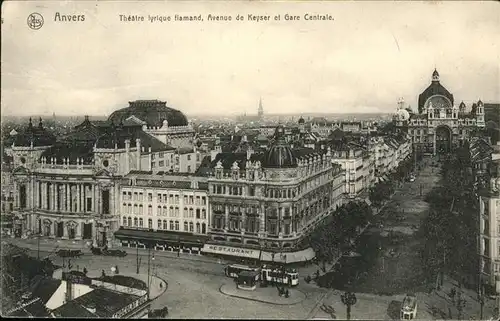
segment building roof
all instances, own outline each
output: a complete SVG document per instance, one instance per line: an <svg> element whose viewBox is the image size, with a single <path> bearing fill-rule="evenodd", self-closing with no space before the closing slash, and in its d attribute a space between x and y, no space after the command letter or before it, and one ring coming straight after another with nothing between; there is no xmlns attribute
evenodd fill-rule
<svg viewBox="0 0 500 321"><path fill-rule="evenodd" d="M178 242L189 243L197 245L202 245L207 241L209 237L205 235L198 235L191 233L182 232L160 231L138 230L121 228L115 232L114 231L114 236L120 239L136 239L146 241L153 241Z"/></svg>
<svg viewBox="0 0 500 321"><path fill-rule="evenodd" d="M32 142L34 147L41 146L49 146L55 143L56 137L49 131L43 126L41 117L38 126L33 126L31 118L30 118L28 126L14 137L13 141L16 146L30 146Z"/></svg>
<svg viewBox="0 0 500 321"><path fill-rule="evenodd" d="M44 304L46 304L59 287L61 283L61 280L50 278L43 278L36 284L32 290L32 293L33 297L36 297L40 298L41 302Z"/></svg>
<svg viewBox="0 0 500 321"><path fill-rule="evenodd" d="M162 127L164 119L168 121L168 126L188 126L188 121L185 115L180 111L167 106L165 101L153 100L138 100L129 102L129 106L118 110L114 112L109 116L108 121L112 121L116 124L120 123L120 121L124 121L131 116L133 116L143 121L149 126Z"/></svg>
<svg viewBox="0 0 500 321"><path fill-rule="evenodd" d="M285 135L283 126L277 126L275 133L275 141L268 151L266 151L263 157L262 166L266 168L290 168L297 167L297 159L292 150L291 146L285 142Z"/></svg>
<svg viewBox="0 0 500 321"><path fill-rule="evenodd" d="M97 288L92 291L72 300L56 309L52 311L55 317L105 317L109 318L119 311L140 298L139 296L126 293L117 292L102 288ZM95 308L95 312L91 312L86 308Z"/></svg>
<svg viewBox="0 0 500 321"><path fill-rule="evenodd" d="M41 154L40 159L44 156L49 164L52 157L56 157L56 164L63 164L63 159L69 158L70 163L75 164L77 158L83 159L83 165L89 165L93 164L93 160L94 154L93 148L94 146L92 141L74 141L72 142L59 142L47 149Z"/></svg>
<svg viewBox="0 0 500 321"><path fill-rule="evenodd" d="M439 80L439 74L437 80L433 80L429 86L419 95L418 102L418 109L419 113L422 113L424 109L424 105L428 98L435 95L441 95L449 99L451 103L452 107L454 103L454 98L452 94L443 86L441 84ZM435 76L434 72L432 76ZM437 72L436 69L435 72Z"/></svg>

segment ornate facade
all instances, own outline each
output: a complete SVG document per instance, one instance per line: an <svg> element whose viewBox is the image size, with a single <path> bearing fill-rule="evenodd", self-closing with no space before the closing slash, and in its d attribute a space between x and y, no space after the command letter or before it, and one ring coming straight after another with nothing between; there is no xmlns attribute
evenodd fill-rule
<svg viewBox="0 0 500 321"><path fill-rule="evenodd" d="M284 127L277 126L274 144L263 154L240 153L220 153L211 163L208 170L209 195L210 199L210 233L212 241L221 244L250 248L292 250L300 246L300 241L320 222L334 211L342 203L345 189L344 174L340 166L332 163L332 154L330 150L325 153L318 153L308 149L294 150L284 141Z"/></svg>
<svg viewBox="0 0 500 321"><path fill-rule="evenodd" d="M439 74L435 69L432 75L432 81L425 91L420 94L418 100L418 113L414 114L407 111L401 102L393 119L398 130L409 134L412 139L416 149L424 153L428 153L432 154L448 152L460 145L461 141L469 138L472 132L476 129L485 127L484 110L484 105L480 100L474 104L469 112L466 111L466 105L462 102L458 107L454 103L454 97L446 88L441 85Z"/></svg>
<svg viewBox="0 0 500 321"><path fill-rule="evenodd" d="M193 147L186 146L192 132L184 115L178 111L161 105L158 101L139 101L130 103L130 107L117 111L105 122L92 122L87 118L68 135L57 139L43 128L42 121L37 128L30 122L26 130L16 136L14 143L7 149L7 153L13 158L14 210L16 217L14 228L18 235L40 234L51 238L74 239L84 239L100 245L112 246L113 234L120 226L121 197L120 197L121 179L132 171L145 171L157 172L162 171L177 172L187 169L193 173L196 168L196 155ZM157 138L144 130L158 125L159 122L167 128ZM174 147L163 142L161 137L170 142L177 142L178 146ZM162 159L168 159L168 165L161 166ZM165 126L168 122L173 126Z"/></svg>

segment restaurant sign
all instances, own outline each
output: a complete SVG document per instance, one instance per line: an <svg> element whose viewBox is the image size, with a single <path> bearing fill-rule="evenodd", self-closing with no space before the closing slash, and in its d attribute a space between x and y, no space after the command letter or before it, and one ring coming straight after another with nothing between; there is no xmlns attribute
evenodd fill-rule
<svg viewBox="0 0 500 321"><path fill-rule="evenodd" d="M245 248L241 248L226 246L217 245L209 244L205 244L202 250L203 252L217 254L236 256L251 258L258 259L260 254L260 250L249 249Z"/></svg>

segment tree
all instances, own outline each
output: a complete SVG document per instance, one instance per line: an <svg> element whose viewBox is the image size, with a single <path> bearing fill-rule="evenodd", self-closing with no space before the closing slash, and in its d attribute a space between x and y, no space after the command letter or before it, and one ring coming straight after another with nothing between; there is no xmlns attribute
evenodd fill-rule
<svg viewBox="0 0 500 321"><path fill-rule="evenodd" d="M347 291L341 295L341 298L342 302L346 307L347 316L347 320L350 320L351 316L351 307L356 304L357 300L357 299L354 293Z"/></svg>

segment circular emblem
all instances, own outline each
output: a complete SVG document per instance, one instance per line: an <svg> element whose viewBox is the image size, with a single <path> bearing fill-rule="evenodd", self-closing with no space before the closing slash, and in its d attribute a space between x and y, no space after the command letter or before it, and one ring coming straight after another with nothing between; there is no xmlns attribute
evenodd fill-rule
<svg viewBox="0 0 500 321"><path fill-rule="evenodd" d="M43 26L44 22L43 16L41 14L37 13L33 13L29 15L27 19L27 23L30 28L34 30L38 30L39 29Z"/></svg>

